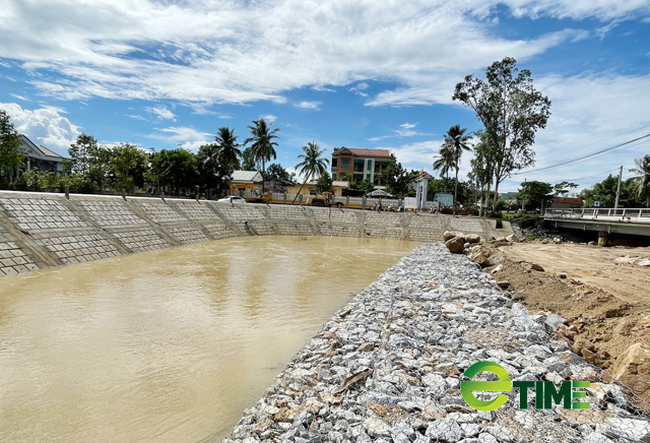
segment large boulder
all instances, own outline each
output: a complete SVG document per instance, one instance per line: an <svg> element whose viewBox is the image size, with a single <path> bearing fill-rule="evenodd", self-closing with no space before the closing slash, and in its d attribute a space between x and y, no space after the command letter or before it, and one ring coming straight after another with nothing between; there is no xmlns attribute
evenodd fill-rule
<svg viewBox="0 0 650 443"><path fill-rule="evenodd" d="M475 234L469 234L465 235L465 240L467 243L474 244L480 243L481 239L481 238L479 235Z"/></svg>
<svg viewBox="0 0 650 443"><path fill-rule="evenodd" d="M459 231L445 231L443 234L443 238L445 242L456 237L463 239L464 244L465 234Z"/></svg>
<svg viewBox="0 0 650 443"><path fill-rule="evenodd" d="M464 250L464 243L463 238L459 237L453 237L445 242L445 244L451 253L458 254L462 253Z"/></svg>
<svg viewBox="0 0 650 443"><path fill-rule="evenodd" d="M485 268L493 265L492 261L491 261L489 253L486 251L481 250L471 253L470 260L478 264L483 268Z"/></svg>
<svg viewBox="0 0 650 443"><path fill-rule="evenodd" d="M611 374L620 381L634 390L637 395L642 396L647 399L650 397L650 348L643 344L637 343L627 348L625 352L617 358L611 370Z"/></svg>

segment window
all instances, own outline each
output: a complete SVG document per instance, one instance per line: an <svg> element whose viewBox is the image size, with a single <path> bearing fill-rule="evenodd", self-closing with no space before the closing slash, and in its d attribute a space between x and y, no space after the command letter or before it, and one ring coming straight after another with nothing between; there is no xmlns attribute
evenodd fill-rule
<svg viewBox="0 0 650 443"><path fill-rule="evenodd" d="M354 172L360 172L362 173L364 169L364 160L360 159L361 160L356 160L355 158L354 165Z"/></svg>
<svg viewBox="0 0 650 443"><path fill-rule="evenodd" d="M335 174L332 174L332 179L333 181L337 180L337 174L333 173Z"/></svg>
<svg viewBox="0 0 650 443"><path fill-rule="evenodd" d="M338 163L338 159L337 158L333 158L332 161L332 168L336 168Z"/></svg>
<svg viewBox="0 0 650 443"><path fill-rule="evenodd" d="M350 163L349 159L343 159L342 161L341 168L344 169L348 169L350 165Z"/></svg>
<svg viewBox="0 0 650 443"><path fill-rule="evenodd" d="M372 170L372 162L370 161L368 161L367 166L367 170L370 171Z"/></svg>

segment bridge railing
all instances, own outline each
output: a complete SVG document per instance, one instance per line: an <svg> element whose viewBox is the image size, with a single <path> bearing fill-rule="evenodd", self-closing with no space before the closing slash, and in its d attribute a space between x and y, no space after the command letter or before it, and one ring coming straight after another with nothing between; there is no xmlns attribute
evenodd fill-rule
<svg viewBox="0 0 650 443"><path fill-rule="evenodd" d="M619 208L615 209L611 208L556 208L556 209L547 209L544 215L545 219L565 219L588 220L599 220L612 222L633 223L639 223L650 224L650 208Z"/></svg>

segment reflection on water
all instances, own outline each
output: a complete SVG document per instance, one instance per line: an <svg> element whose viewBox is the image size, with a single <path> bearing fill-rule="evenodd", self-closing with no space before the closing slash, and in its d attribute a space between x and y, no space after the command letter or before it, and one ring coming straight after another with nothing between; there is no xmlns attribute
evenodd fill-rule
<svg viewBox="0 0 650 443"><path fill-rule="evenodd" d="M0 436L3 441L109 442L179 442L218 441L229 433L244 409L255 403L290 358L317 332L332 313L418 244L413 242L315 237L258 237L226 240L123 257L0 280Z"/></svg>

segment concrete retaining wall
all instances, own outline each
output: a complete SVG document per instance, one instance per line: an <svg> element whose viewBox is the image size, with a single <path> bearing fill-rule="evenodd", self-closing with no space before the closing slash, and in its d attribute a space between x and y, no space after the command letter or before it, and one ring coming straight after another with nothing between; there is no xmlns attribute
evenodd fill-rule
<svg viewBox="0 0 650 443"><path fill-rule="evenodd" d="M494 220L411 213L380 213L350 209L337 209L275 205L219 203L212 201L142 198L123 198L118 196L72 195L68 199L62 194L9 192L4 190L0 194L0 277L45 268L94 260L132 253L240 236L265 235L297 235L301 236L324 235L408 240L428 242L441 240L445 230L461 230L466 233L475 233L486 237L512 234L509 223L504 223L506 230L496 230Z"/></svg>

